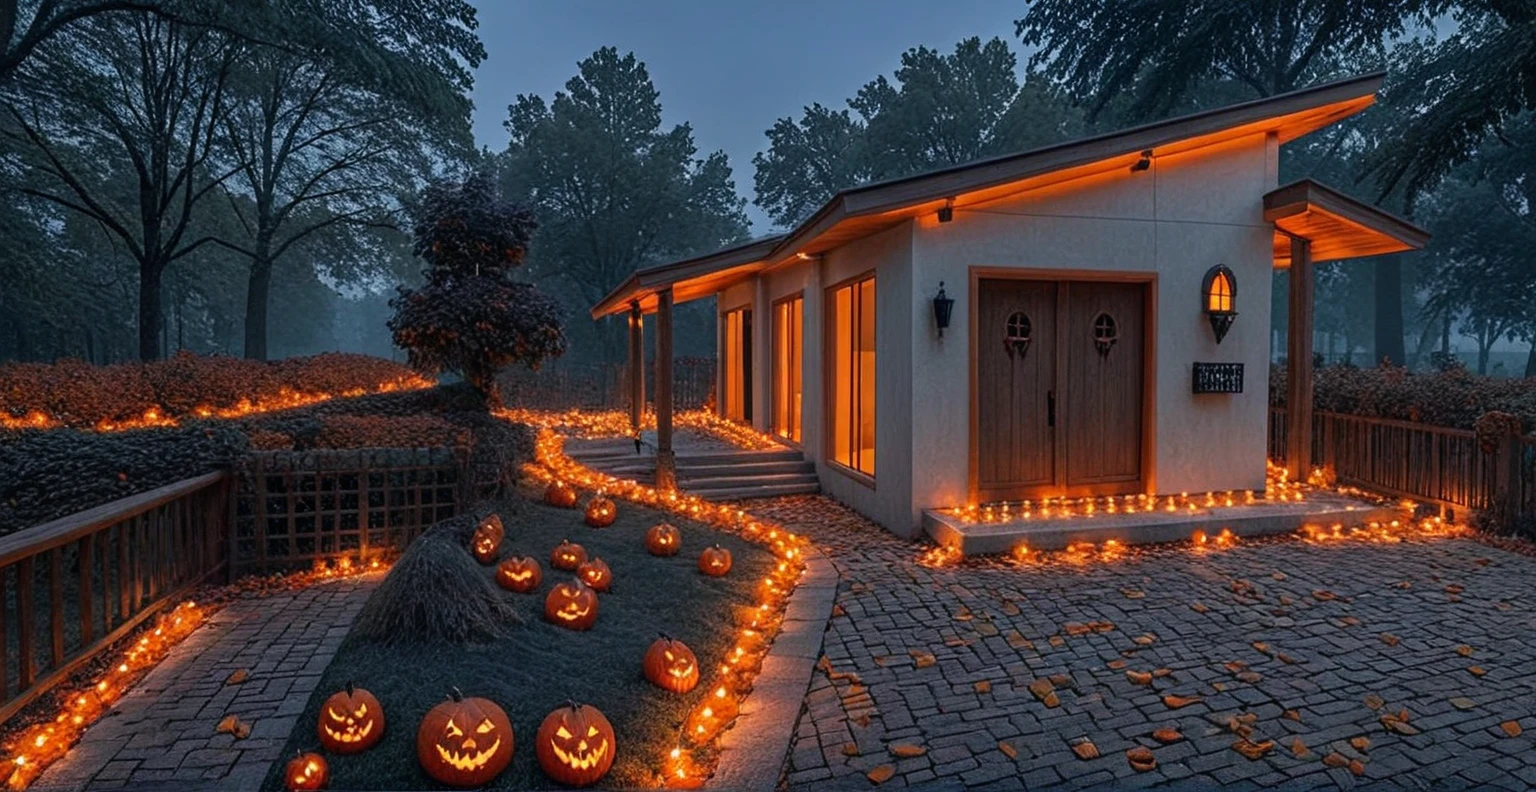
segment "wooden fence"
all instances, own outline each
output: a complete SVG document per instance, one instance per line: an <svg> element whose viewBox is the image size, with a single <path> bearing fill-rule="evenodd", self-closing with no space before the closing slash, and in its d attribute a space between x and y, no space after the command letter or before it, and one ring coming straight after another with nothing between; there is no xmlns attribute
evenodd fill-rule
<svg viewBox="0 0 1536 792"><path fill-rule="evenodd" d="M231 480L226 472L215 472L145 492L0 537L0 593L4 599L0 629L7 650L0 659L0 722L5 721L190 588L226 572Z"/></svg>
<svg viewBox="0 0 1536 792"><path fill-rule="evenodd" d="M1491 452L1482 448L1475 432L1403 421L1317 411L1313 417L1311 466L1331 468L1339 482L1397 497L1409 498L1461 510L1507 509L1511 518L1536 517L1536 436L1507 436ZM1267 451L1272 460L1284 464L1287 414L1284 408L1270 407Z"/></svg>
<svg viewBox="0 0 1536 792"><path fill-rule="evenodd" d="M628 365L622 362L597 364L556 366L539 372L512 371L502 377L503 400L510 406L538 409L628 409L630 396ZM675 358L673 368L673 389L674 411L701 408L713 402L716 386L716 361L712 358ZM647 403L653 404L655 389L654 365L648 362L644 369Z"/></svg>
<svg viewBox="0 0 1536 792"><path fill-rule="evenodd" d="M252 453L243 459L238 468L238 489L230 556L233 575L310 566L317 559L345 556L362 561L395 555L427 527L455 515L467 500L466 449L437 448L433 449L387 449Z"/></svg>

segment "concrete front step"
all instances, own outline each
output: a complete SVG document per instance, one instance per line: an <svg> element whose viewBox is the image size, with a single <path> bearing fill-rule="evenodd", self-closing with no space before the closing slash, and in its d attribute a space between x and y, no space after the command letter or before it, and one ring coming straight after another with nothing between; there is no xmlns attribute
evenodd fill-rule
<svg viewBox="0 0 1536 792"><path fill-rule="evenodd" d="M779 497L807 494L817 494L820 490L819 483L814 481L810 483L718 489L700 490L692 493L707 501L720 502Z"/></svg>
<svg viewBox="0 0 1536 792"><path fill-rule="evenodd" d="M681 479L696 480L725 477L752 476L765 476L789 474L815 474L815 469L812 463L803 460L779 461L699 466L679 466L678 471Z"/></svg>
<svg viewBox="0 0 1536 792"><path fill-rule="evenodd" d="M776 450L744 451L693 454L677 457L677 465L679 470L690 468L735 464L746 464L772 462L794 462L803 461L803 455L799 451L791 449Z"/></svg>
<svg viewBox="0 0 1536 792"><path fill-rule="evenodd" d="M719 489L732 489L755 486L769 486L811 484L818 485L819 481L813 473L792 473L788 474L766 475L724 476L700 479L679 476L679 486L686 491L703 491Z"/></svg>

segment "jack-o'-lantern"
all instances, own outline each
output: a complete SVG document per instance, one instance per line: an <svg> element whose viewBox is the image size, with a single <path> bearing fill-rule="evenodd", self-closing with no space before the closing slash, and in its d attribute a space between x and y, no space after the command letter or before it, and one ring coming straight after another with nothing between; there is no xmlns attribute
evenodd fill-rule
<svg viewBox="0 0 1536 792"><path fill-rule="evenodd" d="M579 565L587 560L588 556L586 551L581 545L573 543L566 539L554 548L551 554L550 563L552 568L567 571L574 571Z"/></svg>
<svg viewBox="0 0 1536 792"><path fill-rule="evenodd" d="M599 592L607 592L611 587L613 580L613 573L607 564L599 558L594 557L579 565L576 571L577 576L590 587Z"/></svg>
<svg viewBox="0 0 1536 792"><path fill-rule="evenodd" d="M481 698L464 698L456 688L448 700L432 708L421 721L417 736L418 759L424 771L436 781L455 787L477 787L488 783L507 767L513 755L514 740L512 726L504 710L492 701Z"/></svg>
<svg viewBox="0 0 1536 792"><path fill-rule="evenodd" d="M326 750L340 754L351 754L366 750L376 744L382 737L385 726L385 719L382 707L376 697L367 690L355 687L350 681L345 689L332 695L323 703L318 724L318 737L321 744Z"/></svg>
<svg viewBox="0 0 1536 792"><path fill-rule="evenodd" d="M681 534L677 528L668 523L659 523L648 530L645 541L647 550L650 554L657 556L669 556L676 555L681 549Z"/></svg>
<svg viewBox="0 0 1536 792"><path fill-rule="evenodd" d="M312 752L301 752L288 762L285 768L284 777L286 789L292 792L303 790L322 790L327 787L329 779L328 764L322 755Z"/></svg>
<svg viewBox="0 0 1536 792"><path fill-rule="evenodd" d="M598 599L596 591L579 579L555 585L546 596L544 614L547 621L565 628L580 631L590 629L594 624L598 614Z"/></svg>
<svg viewBox="0 0 1536 792"><path fill-rule="evenodd" d="M498 544L505 536L505 526L498 513L490 513L478 523L477 530L483 530L491 532L496 538Z"/></svg>
<svg viewBox="0 0 1536 792"><path fill-rule="evenodd" d="M588 525L595 528L601 528L609 526L616 520L616 505L611 499L600 494L593 496L588 502L585 509L585 520Z"/></svg>
<svg viewBox="0 0 1536 792"><path fill-rule="evenodd" d="M576 506L578 498L576 489L563 481L558 480L550 482L545 491L544 500L549 505L564 508L572 508Z"/></svg>
<svg viewBox="0 0 1536 792"><path fill-rule="evenodd" d="M471 552L480 563L488 565L495 562L499 555L501 541L504 534L498 522L494 524L483 522L477 527L471 538Z"/></svg>
<svg viewBox="0 0 1536 792"><path fill-rule="evenodd" d="M615 736L612 725L600 711L592 706L572 702L551 712L537 730L535 749L539 764L544 773L556 782L571 786L587 786L600 780L612 766L616 750Z"/></svg>
<svg viewBox="0 0 1536 792"><path fill-rule="evenodd" d="M698 560L698 567L700 572L708 576L724 576L732 569L732 557L729 550L722 548L717 544L702 551Z"/></svg>
<svg viewBox="0 0 1536 792"><path fill-rule="evenodd" d="M538 562L533 558L525 556L523 557L508 557L499 564L497 570L496 581L502 588L519 593L528 593L538 588L542 580L542 570Z"/></svg>
<svg viewBox="0 0 1536 792"><path fill-rule="evenodd" d="M695 687L699 680L699 668L696 656L687 645L662 633L648 648L643 661L643 672L646 679L661 688L678 693L687 693Z"/></svg>

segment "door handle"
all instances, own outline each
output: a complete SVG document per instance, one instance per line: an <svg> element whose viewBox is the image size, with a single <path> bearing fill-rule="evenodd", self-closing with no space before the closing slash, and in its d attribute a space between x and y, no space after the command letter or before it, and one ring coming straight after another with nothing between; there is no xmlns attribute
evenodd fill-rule
<svg viewBox="0 0 1536 792"><path fill-rule="evenodd" d="M1047 394L1047 421L1048 427L1055 427L1055 422L1056 404L1054 391L1050 390Z"/></svg>

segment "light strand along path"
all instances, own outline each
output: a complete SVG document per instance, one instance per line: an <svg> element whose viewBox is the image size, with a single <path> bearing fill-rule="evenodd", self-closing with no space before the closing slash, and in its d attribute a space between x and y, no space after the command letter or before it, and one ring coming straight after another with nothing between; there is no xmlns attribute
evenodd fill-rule
<svg viewBox="0 0 1536 792"><path fill-rule="evenodd" d="M84 735L81 741L41 776L31 789L37 791L149 788L257 790L282 750L308 699L382 573L375 572L357 577L323 582L298 590L265 597L247 596L232 601L178 646ZM218 722L231 713L252 727L246 740L215 732ZM249 678L237 685L226 682L238 669L246 669Z"/></svg>

